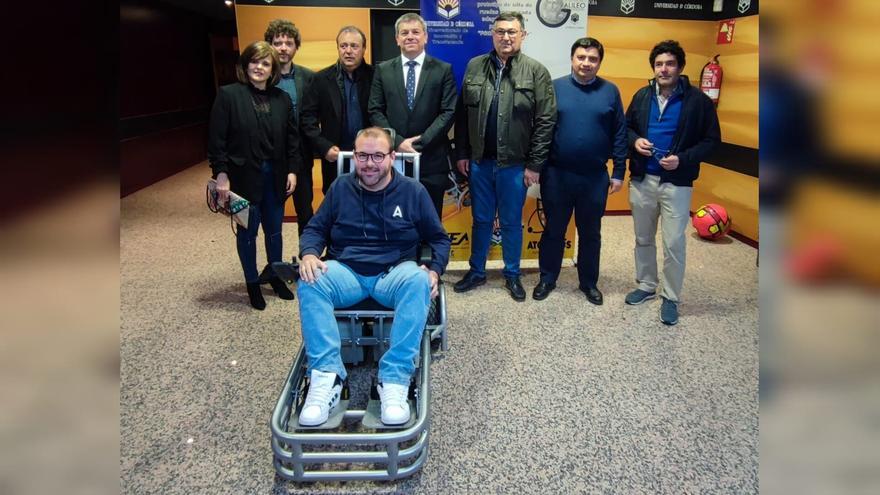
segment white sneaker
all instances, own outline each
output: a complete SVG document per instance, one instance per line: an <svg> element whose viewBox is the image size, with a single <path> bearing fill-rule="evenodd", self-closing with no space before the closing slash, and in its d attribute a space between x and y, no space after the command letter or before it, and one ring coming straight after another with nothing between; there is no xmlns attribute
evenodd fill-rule
<svg viewBox="0 0 880 495"><path fill-rule="evenodd" d="M410 418L410 408L407 399L409 387L405 385L393 384L390 383L377 386L381 401L381 421L387 425L397 425L406 423Z"/></svg>
<svg viewBox="0 0 880 495"><path fill-rule="evenodd" d="M339 403L342 386L342 382L335 373L312 370L308 394L299 417L299 423L303 426L317 426L327 421L330 413Z"/></svg>

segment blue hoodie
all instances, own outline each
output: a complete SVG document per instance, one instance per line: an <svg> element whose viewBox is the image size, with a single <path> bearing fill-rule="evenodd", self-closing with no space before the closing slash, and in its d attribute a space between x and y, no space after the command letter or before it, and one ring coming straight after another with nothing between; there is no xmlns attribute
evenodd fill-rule
<svg viewBox="0 0 880 495"><path fill-rule="evenodd" d="M332 183L323 202L300 236L300 257L310 254L320 257L326 246L329 258L337 260L363 276L375 276L406 260L416 260L420 242L427 242L432 250L432 259L428 267L441 276L448 262L451 244L425 188L416 180L403 176L392 170L392 180L383 190L374 192L362 188L355 174L342 175Z"/></svg>

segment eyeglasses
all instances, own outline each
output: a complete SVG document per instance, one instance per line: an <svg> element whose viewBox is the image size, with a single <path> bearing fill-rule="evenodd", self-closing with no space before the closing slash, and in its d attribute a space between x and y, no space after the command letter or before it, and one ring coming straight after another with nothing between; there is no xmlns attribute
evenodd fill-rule
<svg viewBox="0 0 880 495"><path fill-rule="evenodd" d="M375 164L379 164L383 162L386 157L390 155L390 153L376 152L371 154L364 152L355 152L354 157L357 161L361 162L365 162L369 159Z"/></svg>
<svg viewBox="0 0 880 495"><path fill-rule="evenodd" d="M514 39L520 32L519 30L509 29L511 30L498 29L494 29L493 32L497 37L502 38L506 35Z"/></svg>
<svg viewBox="0 0 880 495"><path fill-rule="evenodd" d="M658 161L662 160L662 159L667 157L670 153L670 150L665 150L661 148L656 147L652 147L652 154L654 158Z"/></svg>

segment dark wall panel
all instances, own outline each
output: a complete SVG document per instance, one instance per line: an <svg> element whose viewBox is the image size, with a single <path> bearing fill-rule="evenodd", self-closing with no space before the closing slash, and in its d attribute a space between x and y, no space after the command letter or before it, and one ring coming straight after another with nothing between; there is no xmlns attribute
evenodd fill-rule
<svg viewBox="0 0 880 495"><path fill-rule="evenodd" d="M206 159L206 122L215 93L210 42L212 22L200 14L162 3L136 0L124 0L120 6L119 119L121 194L125 196Z"/></svg>
<svg viewBox="0 0 880 495"><path fill-rule="evenodd" d="M212 100L213 75L211 61L208 21L197 14L173 7L144 2L124 1L120 7L120 118L128 118L165 112L184 110L208 106Z"/></svg>
<svg viewBox="0 0 880 495"><path fill-rule="evenodd" d="M205 160L205 151L207 144L207 124L201 123L164 131L122 141L120 145L120 159L122 164L121 189L121 196L125 196L179 172L188 167ZM210 168L205 165L205 179L210 177Z"/></svg>

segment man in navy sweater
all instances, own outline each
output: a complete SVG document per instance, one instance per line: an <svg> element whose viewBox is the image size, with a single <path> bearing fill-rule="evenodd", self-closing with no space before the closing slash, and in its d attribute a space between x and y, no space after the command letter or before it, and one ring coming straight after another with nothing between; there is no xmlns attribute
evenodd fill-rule
<svg viewBox="0 0 880 495"><path fill-rule="evenodd" d="M603 296L597 285L598 280L601 240L600 230L608 196L621 190L626 165L627 143L626 124L619 90L614 84L597 76L604 56L604 47L595 38L580 38L571 47L572 73L552 82L557 98L557 119L548 162L541 177L541 197L546 221L539 245L539 263L541 278L533 292L534 300L544 300L555 287L560 272L565 243L565 232L573 211L579 238L577 261L579 287L589 302L599 305L603 304ZM606 164L609 158L613 158L613 172L610 179Z"/></svg>
<svg viewBox="0 0 880 495"><path fill-rule="evenodd" d="M635 94L627 111L628 143L631 148L629 201L631 206L636 240L635 256L637 288L625 297L626 304L637 305L656 297L658 282L662 285L660 317L661 322L668 325L676 324L685 268L686 228L688 224L693 182L699 175L700 164L721 141L719 121L712 101L697 88L690 85L687 77L681 74L685 64L685 53L677 41L668 40L657 43L650 53L649 60L654 72L654 78ZM658 219L661 224L664 259L662 274L659 281L655 241Z"/></svg>
<svg viewBox="0 0 880 495"><path fill-rule="evenodd" d="M303 338L308 359L310 386L299 420L302 426L315 426L324 423L338 403L346 371L340 355L340 336L333 309L351 306L369 297L395 310L390 347L380 360L378 374L382 422L389 425L405 424L410 416L407 394L427 316L430 300L437 295L439 278L448 262L450 242L425 188L416 180L400 175L393 170L394 153L391 136L382 128L372 127L360 131L356 137L354 159L355 173L341 176L331 185L323 202L300 237L300 281L298 288ZM427 267L415 263L418 247L424 241L432 248L432 259ZM325 262L319 258L326 247L329 260Z"/></svg>

